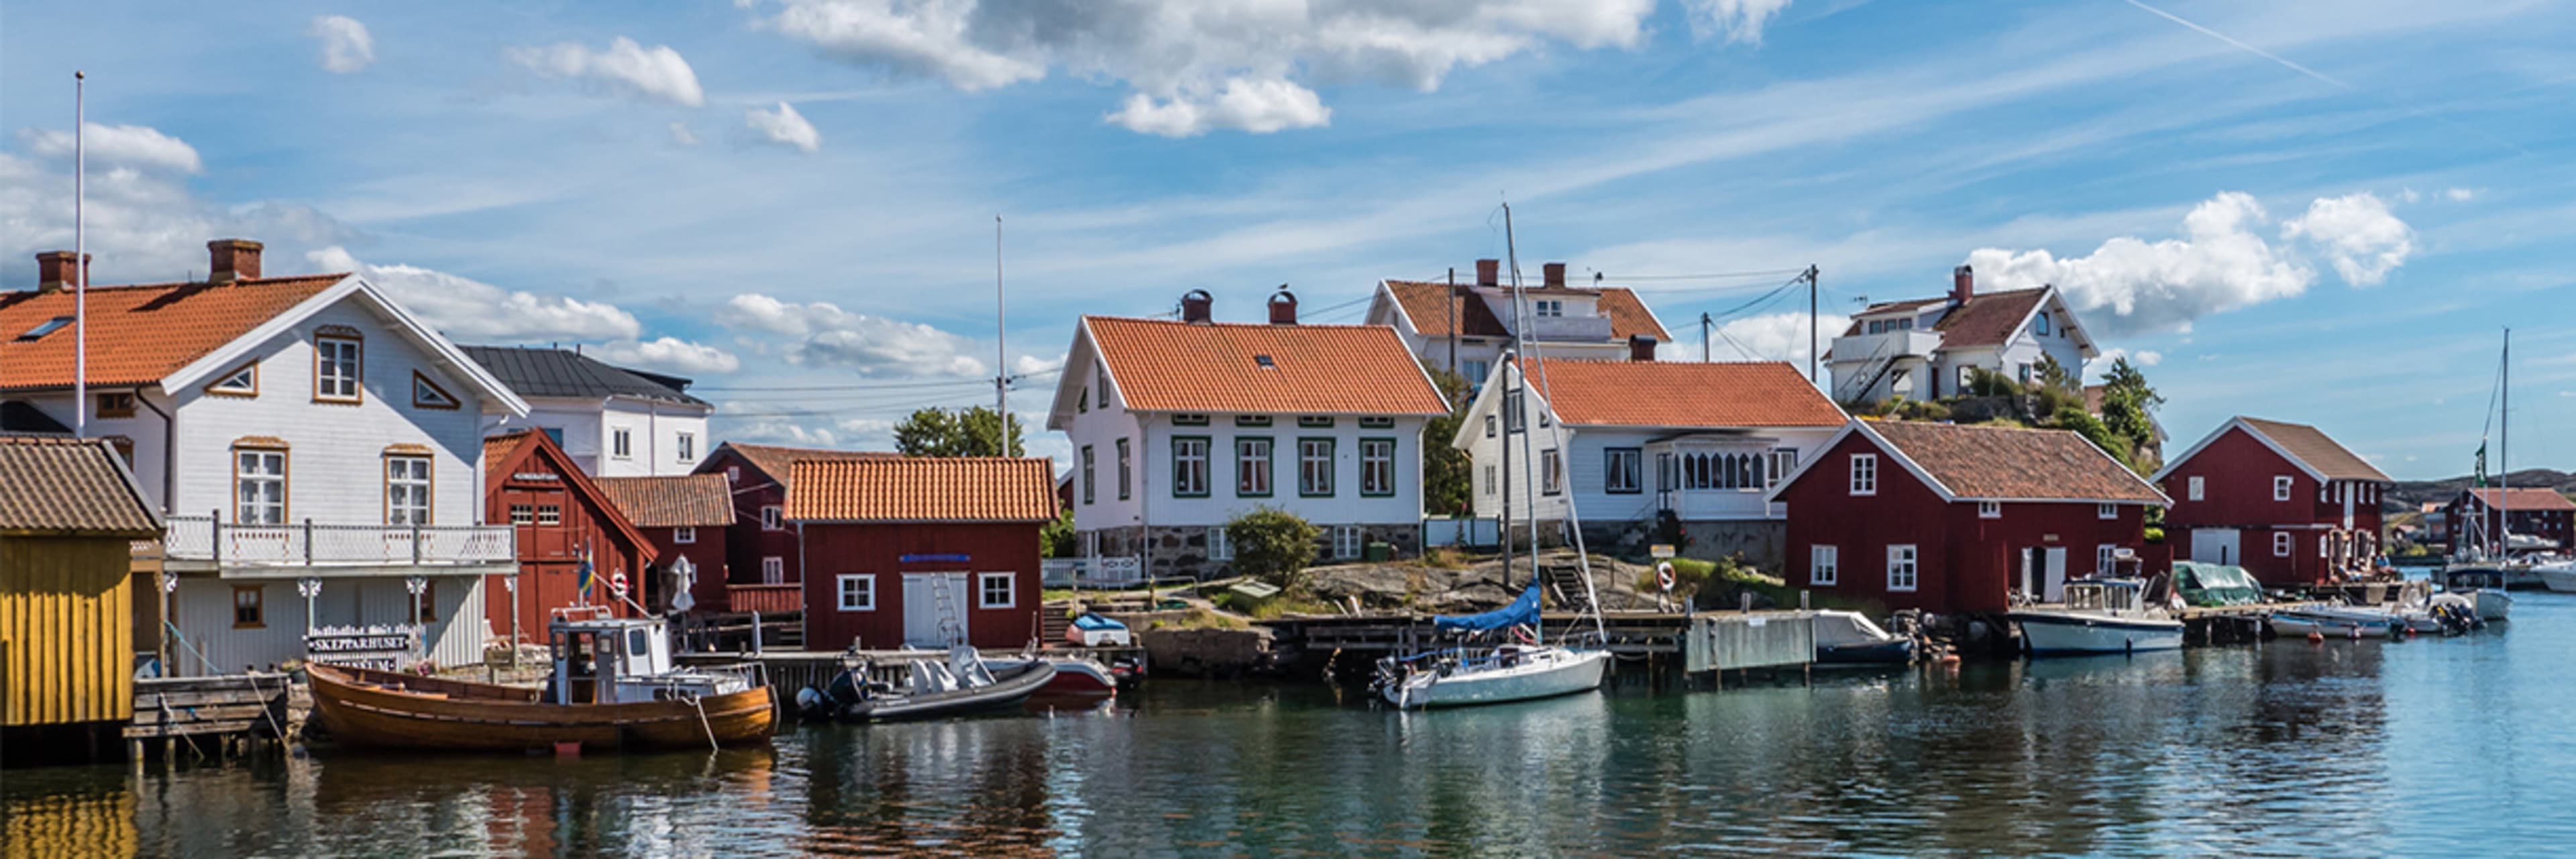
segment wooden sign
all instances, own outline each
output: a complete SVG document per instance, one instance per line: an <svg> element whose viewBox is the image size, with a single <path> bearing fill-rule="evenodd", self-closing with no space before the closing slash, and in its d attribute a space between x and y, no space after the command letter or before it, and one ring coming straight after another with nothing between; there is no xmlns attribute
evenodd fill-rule
<svg viewBox="0 0 2576 859"><path fill-rule="evenodd" d="M422 629L416 625L345 627L321 627L308 632L305 638L307 661L333 665L370 668L389 671L402 670L417 660L416 645Z"/></svg>

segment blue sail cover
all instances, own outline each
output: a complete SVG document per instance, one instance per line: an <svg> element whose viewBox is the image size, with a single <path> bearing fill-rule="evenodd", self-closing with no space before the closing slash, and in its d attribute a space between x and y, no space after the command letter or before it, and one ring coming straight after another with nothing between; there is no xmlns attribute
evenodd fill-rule
<svg viewBox="0 0 2576 859"><path fill-rule="evenodd" d="M1509 605L1496 610L1478 614L1459 616L1435 616L1435 629L1439 631L1456 631L1479 632L1497 630L1519 625L1536 623L1540 617L1541 597L1538 583L1534 580L1529 587Z"/></svg>

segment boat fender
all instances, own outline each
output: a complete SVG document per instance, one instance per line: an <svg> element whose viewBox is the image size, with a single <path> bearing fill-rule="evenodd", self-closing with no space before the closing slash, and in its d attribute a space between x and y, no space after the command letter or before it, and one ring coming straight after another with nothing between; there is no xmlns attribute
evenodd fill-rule
<svg viewBox="0 0 2576 859"><path fill-rule="evenodd" d="M2319 631L2311 630L2306 637L2309 642L2313 644L2324 642L2324 635Z"/></svg>

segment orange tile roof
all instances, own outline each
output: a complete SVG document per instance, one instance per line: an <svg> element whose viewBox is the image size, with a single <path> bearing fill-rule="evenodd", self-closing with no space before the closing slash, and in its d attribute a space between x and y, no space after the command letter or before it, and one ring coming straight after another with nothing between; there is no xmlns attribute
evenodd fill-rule
<svg viewBox="0 0 2576 859"><path fill-rule="evenodd" d="M1447 336L1451 331L1454 311L1456 332L1464 336L1510 337L1510 330L1483 300L1471 300L1455 295L1448 284L1437 282L1386 280L1388 286L1420 335ZM1544 289L1532 287L1524 291L1538 293L1595 296L1598 308L1611 319L1612 337L1622 343L1635 334L1649 335L1661 341L1671 341L1671 337L1632 289L1617 287Z"/></svg>
<svg viewBox="0 0 2576 859"><path fill-rule="evenodd" d="M731 449L772 480L783 486L790 485L791 464L802 461L827 461L902 458L902 454L890 451L859 451L781 446L727 442L723 446Z"/></svg>
<svg viewBox="0 0 2576 859"><path fill-rule="evenodd" d="M1658 322L1639 297L1629 288L1606 287L1599 290L1598 307L1609 315L1612 321L1613 336L1623 342L1635 334L1648 334L1661 341L1669 341L1673 338Z"/></svg>
<svg viewBox="0 0 2576 859"><path fill-rule="evenodd" d="M2102 501L2164 504L2169 502L2154 487L2072 431L1906 421L1870 421L1864 425L1961 499Z"/></svg>
<svg viewBox="0 0 2576 859"><path fill-rule="evenodd" d="M1529 361L1528 377L1562 422L1572 425L1715 428L1734 427L1840 427L1849 420L1846 414L1805 379L1794 366L1780 362L1721 362L1717 363L1546 359Z"/></svg>
<svg viewBox="0 0 2576 859"><path fill-rule="evenodd" d="M238 281L227 285L188 283L89 287L87 301L88 383L96 388L151 385L346 278L345 273ZM58 389L74 383L75 334L69 326L29 342L17 338L53 318L74 316L74 295L69 289L53 292L24 291L0 293L0 389Z"/></svg>
<svg viewBox="0 0 2576 859"><path fill-rule="evenodd" d="M1127 407L1137 411L1394 415L1438 415L1449 409L1393 328L1387 326L1210 324L1094 316L1083 320Z"/></svg>
<svg viewBox="0 0 2576 859"><path fill-rule="evenodd" d="M1976 294L1964 305L1945 314L1932 328L1943 334L1943 348L1954 348L1997 345L2006 342L2045 295L2045 287L2039 288ZM1946 303L1948 299L1943 297L1885 302L1869 306L1857 314L1842 336L1855 336L1862 333L1864 321L1858 317L1898 310L1920 310L1925 307Z"/></svg>
<svg viewBox="0 0 2576 859"><path fill-rule="evenodd" d="M0 436L0 533L69 533L158 539L163 529L150 504L120 466L113 449L100 439L80 440L56 436Z"/></svg>
<svg viewBox="0 0 2576 859"><path fill-rule="evenodd" d="M1051 461L1037 458L904 458L796 461L786 498L784 518L795 521L870 522L1042 522L1054 520L1058 512Z"/></svg>
<svg viewBox="0 0 2576 859"><path fill-rule="evenodd" d="M729 485L722 474L709 473L677 476L620 477L595 478L593 482L637 527L717 527L732 524L735 514Z"/></svg>
<svg viewBox="0 0 2576 859"><path fill-rule="evenodd" d="M2555 511L2576 510L2576 502L2551 489L2526 487L2506 489L2490 487L2486 488L2472 488L2467 491L2488 507L2497 507L2504 500L2509 498L2510 504L2502 506L2512 511Z"/></svg>
<svg viewBox="0 0 2576 859"><path fill-rule="evenodd" d="M2239 420L2312 470L2331 480L2348 480L2378 482L2393 482L2391 478L2313 426L2266 420L2240 416Z"/></svg>

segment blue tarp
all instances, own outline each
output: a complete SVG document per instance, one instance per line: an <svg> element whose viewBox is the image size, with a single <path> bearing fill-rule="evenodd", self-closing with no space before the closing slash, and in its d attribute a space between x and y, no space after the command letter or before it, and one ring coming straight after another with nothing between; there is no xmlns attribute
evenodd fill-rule
<svg viewBox="0 0 2576 859"><path fill-rule="evenodd" d="M1514 626L1537 623L1540 616L1541 597L1538 583L1533 581L1529 587L1510 604L1500 609L1479 614L1460 616L1439 616L1435 618L1435 628L1440 631L1457 631L1478 632L1496 630Z"/></svg>
<svg viewBox="0 0 2576 859"><path fill-rule="evenodd" d="M1086 614L1073 618L1072 624L1079 629L1089 630L1127 629L1125 625L1119 621L1096 614Z"/></svg>

